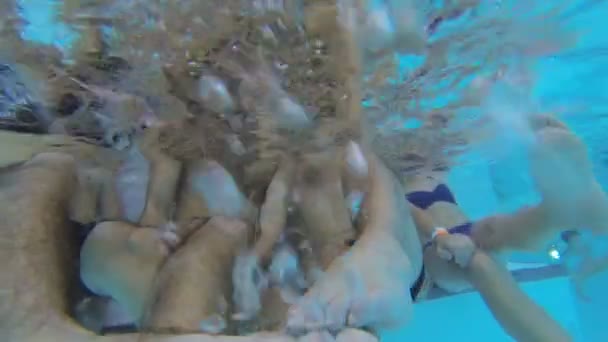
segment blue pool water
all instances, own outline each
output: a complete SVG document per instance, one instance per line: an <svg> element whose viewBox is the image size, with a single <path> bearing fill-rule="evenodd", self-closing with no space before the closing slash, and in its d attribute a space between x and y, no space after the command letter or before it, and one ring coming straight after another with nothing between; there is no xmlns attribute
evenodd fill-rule
<svg viewBox="0 0 608 342"><path fill-rule="evenodd" d="M541 110L558 112L562 118L587 144L594 162L595 174L604 188L608 190L608 148L606 144L608 124L608 30L605 23L608 12L608 1L588 0L584 1L571 1L570 9L562 14L563 27L581 34L575 47L533 60L533 68L538 80L529 99L520 98L521 102L530 101ZM506 158L496 164L488 164L487 151L474 149L461 156L466 162L453 168L448 180L459 202L472 219L499 212L508 212L537 201L538 197L525 173L526 163L524 156L515 149L506 152ZM383 341L510 341L493 319L476 293L468 293L443 298L417 305L414 319L410 326L383 334ZM608 326L605 321L608 296L604 292L608 286L608 274L602 274L589 281L587 292L593 301L585 302L573 295L569 278L560 277L529 282L521 285L525 291L575 336L576 341L593 342L608 341ZM75 36L68 29L52 20L51 13L57 1L22 0L24 11L30 22L23 34L26 38L63 46L68 45ZM545 255L515 255L512 260L525 263L547 261ZM406 129L416 129L421 124L413 119L405 123ZM402 67L405 71L418 61L404 58ZM500 6L503 1L491 1Z"/></svg>

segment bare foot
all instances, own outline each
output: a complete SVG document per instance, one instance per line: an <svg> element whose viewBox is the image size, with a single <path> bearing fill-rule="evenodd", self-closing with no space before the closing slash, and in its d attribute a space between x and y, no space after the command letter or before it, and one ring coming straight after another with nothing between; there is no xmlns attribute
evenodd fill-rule
<svg viewBox="0 0 608 342"><path fill-rule="evenodd" d="M293 192L295 205L303 221L307 237L310 241L312 249L317 256L321 268L326 269L336 257L345 252L356 238L356 232L351 221L351 214L345 199L342 182L342 161L336 157L337 153L333 151L327 151L322 153L306 155L298 160L296 179Z"/></svg>
<svg viewBox="0 0 608 342"><path fill-rule="evenodd" d="M344 326L363 327L369 326L378 327L388 327L395 326L407 320L411 315L412 301L408 291L411 275L411 264L398 242L388 235L379 234L374 236L369 235L361 238L349 252L334 261L321 279L319 279L300 301L289 310L288 327L293 332L321 329L338 330Z"/></svg>
<svg viewBox="0 0 608 342"><path fill-rule="evenodd" d="M174 255L165 263L156 280L156 297L150 310L150 316L146 319L145 326L153 331L175 331L184 333L200 331L213 334L220 334L227 326L228 305L230 284L230 277L235 255L245 246L249 233L247 224L237 219L216 216L212 218L205 226L198 229Z"/></svg>
<svg viewBox="0 0 608 342"><path fill-rule="evenodd" d="M407 290L413 283L421 270L422 258L418 236L407 206L403 189L392 173L373 154L367 153L370 170L370 189L365 202L366 223L360 238L348 252L334 260L325 273L296 305L289 310L288 328L293 334L320 329L339 330L345 326L383 328L397 326L407 321L411 317L412 300ZM350 148L359 148L356 144Z"/></svg>
<svg viewBox="0 0 608 342"><path fill-rule="evenodd" d="M105 222L96 226L91 232L83 244L80 254L80 276L84 284L95 294L112 298L127 312L133 322L139 322L144 312L148 297L151 293L152 285L157 272L161 264L169 254L169 249L162 239L160 231L152 228L141 228L120 222Z"/></svg>
<svg viewBox="0 0 608 342"><path fill-rule="evenodd" d="M279 242L286 226L288 213L288 198L290 191L293 166L291 162L285 160L276 172L266 192L266 197L259 214L259 235L252 250L238 256L233 273L234 291L233 298L238 311L236 319L249 319L256 315L261 308L261 293L269 286L267 277L261 269L269 264L273 251ZM290 265L285 264L295 260L297 267L297 257L290 259L288 253L279 253L280 260L274 257L271 266L274 265L275 273L279 278L283 278L292 274L278 274L291 271L286 270ZM275 279L275 282L283 282L284 279Z"/></svg>
<svg viewBox="0 0 608 342"><path fill-rule="evenodd" d="M221 216L238 218L250 223L254 221L257 211L242 193L233 177L222 165L212 160L199 160L186 163L186 168L185 177L178 200L178 205L176 215L178 222L191 220L193 217L204 216L210 217L215 216Z"/></svg>
<svg viewBox="0 0 608 342"><path fill-rule="evenodd" d="M530 164L531 174L543 198L552 201L563 198L564 191L569 191L568 202L580 199L593 191L595 180L593 175L591 162L585 144L575 135L567 129L556 127L545 127L536 132L537 141L532 147L530 152Z"/></svg>
<svg viewBox="0 0 608 342"><path fill-rule="evenodd" d="M249 253L241 255L237 258L233 272L233 282L234 286L233 299L237 313L232 317L236 320L251 320L255 318L256 323L262 321L268 321L267 315L276 316L277 312L270 312L264 303L264 298L273 296L278 298L270 298L272 302L280 302L286 304L293 304L302 294L308 285L301 268L297 253L286 241L280 241L274 249L274 253L268 267L263 269L258 257L254 254ZM267 294L270 290L273 294ZM264 329L272 329L265 326Z"/></svg>
<svg viewBox="0 0 608 342"><path fill-rule="evenodd" d="M605 220L607 219L608 199L596 180L592 169L592 165L587 148L582 140L564 126L551 125L536 131L537 143L532 147L530 157L530 166L531 174L537 188L543 199L542 205L549 215L557 225L566 229L581 226L592 230L597 233L606 232Z"/></svg>

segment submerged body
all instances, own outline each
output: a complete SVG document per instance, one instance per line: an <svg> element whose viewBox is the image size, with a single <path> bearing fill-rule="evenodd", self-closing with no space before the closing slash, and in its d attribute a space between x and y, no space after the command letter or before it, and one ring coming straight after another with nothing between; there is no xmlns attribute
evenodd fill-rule
<svg viewBox="0 0 608 342"><path fill-rule="evenodd" d="M405 201L405 193L395 177L372 152L352 142L349 147L364 155L367 165L367 174L369 178L369 191L365 203L365 210L367 217L359 237L353 246L345 253L337 258L330 264L325 273L290 311L288 325L291 330L338 329L345 326L383 328L400 326L412 317L412 299L405 289L412 287L422 268L421 250L416 230Z"/></svg>
<svg viewBox="0 0 608 342"><path fill-rule="evenodd" d="M451 292L458 292L472 286L479 291L487 305L508 334L521 341L540 341L571 340L566 331L562 328L520 290L504 266L494 259L499 253L516 250L539 250L562 230L575 228L584 223L593 223L596 219L597 207L605 204L605 195L598 193L599 189L586 166L584 146L564 125L537 128L538 143L531 152L534 157L531 173L543 197L540 204L520 210L512 214L485 218L477 222L470 222L459 208L454 197L446 185L431 176L408 179L411 189L420 189L408 195L425 250L425 266L431 279L440 287ZM564 181L568 184L574 176L576 180L574 194L581 202L562 201L558 189L562 189ZM594 232L602 232L590 226Z"/></svg>
<svg viewBox="0 0 608 342"><path fill-rule="evenodd" d="M70 327L58 309L60 286L48 286L54 303L41 302L54 319L34 333L35 337L61 340L238 341L376 341L377 337L356 328L378 329L401 326L412 317L413 297L422 289L427 271L438 285L454 292L473 283L507 331L521 340L562 340L566 334L520 292L509 276L486 252L534 248L546 237L569 225L587 225L596 232L603 232L607 200L590 175L590 167L573 139L564 139L563 130L546 130L537 137L557 149L535 150L536 162L531 170L546 201L540 206L470 224L446 187L429 182L403 185L372 149L361 108L363 79L360 52L366 57L391 55L395 52L429 55L423 67L412 74L418 80L433 68L444 69L448 61L444 40L428 41L440 22L457 16L479 1L452 1L426 29L424 13L410 0L356 1L313 1L302 9L305 25L292 25L273 5L254 3L271 13L252 19L237 15L239 24L246 23L246 32L214 38L218 44L191 38L212 28L200 17L189 20L188 37L180 37L183 19L171 20L151 6L157 25L139 25L148 29L161 28L154 40L165 41L168 52L155 48L153 60L184 62L184 79L194 84L182 101L221 138L210 142L229 141L232 156L204 154L189 139L203 131L186 132L190 122L173 127L166 146L180 145L186 157L166 154L155 131L159 123L149 106L157 96L142 97L88 84L80 74L70 81L106 102L105 113L98 113L108 144L119 150L130 145L133 133L143 135L143 145L138 145L118 170L118 186L114 186L114 170L75 172L78 183L70 201L56 187L41 187L46 204L24 195L38 210L34 219L24 218L26 228L54 238L62 225L43 212L66 213L80 223L98 222L82 247L80 276L85 284L98 295L111 297L128 310L134 322L167 335L92 336ZM287 161L279 160L261 208L256 208L239 186L242 180L229 166L232 159L266 156L266 151L255 151L259 146L242 146L240 139L252 132L238 132L249 119L259 140L273 140L273 135L322 127L327 112L346 126L346 162L340 152L327 147L323 152L290 154L292 146L286 147ZM300 46L314 46L313 58L307 59L302 78L312 79L313 88L296 95L298 84L286 75L297 73L299 59L269 61L277 70L252 65L261 60L243 62L242 68L235 67L258 32L260 20L264 42L273 46L270 50L254 43L256 57L285 48L277 44L303 27L315 39ZM256 315L263 328L282 331L252 337L204 336L233 332L232 321ZM290 217L299 215L300 242L289 238ZM39 256L29 242L13 247L33 258ZM560 198L564 187L573 189L574 206ZM15 310L20 314L31 309L31 301L23 300ZM322 100L307 102L318 86L325 95ZM136 44L148 38L132 26ZM52 256L57 251L42 241L40 249ZM349 203L345 198L362 200L361 212ZM53 178L71 184L67 176L48 171ZM45 208L56 198L67 208ZM437 226L449 228L449 233L433 237ZM48 283L55 279L45 274L31 277ZM47 288L34 290L35 298L45 298ZM572 163L563 164L557 150L566 154ZM341 148L343 136L330 135ZM33 241L24 232L17 241ZM169 70L172 65L152 65L158 69ZM253 225L258 224L258 236L252 236ZM318 67L327 58L331 67ZM21 222L9 211L11 222ZM20 328L6 327L9 335ZM170 335L176 332L189 332L182 336ZM336 102L328 110L325 102ZM157 84L145 84L154 91Z"/></svg>

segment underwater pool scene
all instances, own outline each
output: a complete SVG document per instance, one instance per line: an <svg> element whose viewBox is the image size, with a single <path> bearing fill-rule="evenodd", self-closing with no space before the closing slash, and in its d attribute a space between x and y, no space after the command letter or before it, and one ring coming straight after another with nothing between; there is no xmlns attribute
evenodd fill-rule
<svg viewBox="0 0 608 342"><path fill-rule="evenodd" d="M605 0L0 0L0 261L0 341L156 341L161 342L246 341L449 341L607 341L608 271L608 4Z"/></svg>

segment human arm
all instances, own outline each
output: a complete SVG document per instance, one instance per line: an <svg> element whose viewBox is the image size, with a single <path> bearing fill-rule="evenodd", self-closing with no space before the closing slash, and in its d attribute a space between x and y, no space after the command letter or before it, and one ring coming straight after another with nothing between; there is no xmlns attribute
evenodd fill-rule
<svg viewBox="0 0 608 342"><path fill-rule="evenodd" d="M487 217L473 223L471 231L471 238L479 248L489 252L498 252L506 250L533 251L538 249L545 241L548 235L556 233L559 229L555 222L551 220L550 212L544 205L540 204L522 208L512 213L495 215Z"/></svg>
<svg viewBox="0 0 608 342"><path fill-rule="evenodd" d="M440 286L462 286L462 281L467 281L477 290L497 321L508 335L519 341L573 341L567 331L563 328L546 313L544 309L532 301L520 288L507 269L497 262L483 250L476 249L474 244L463 234L438 234L433 241L433 246L426 249L425 254L425 264L434 280L441 280Z"/></svg>
<svg viewBox="0 0 608 342"><path fill-rule="evenodd" d="M495 318L501 325L506 333L518 341L572 341L572 338L565 329L552 319L544 309L532 301L521 289L508 271L483 251L477 250L473 256L469 265L465 270L469 280L478 291Z"/></svg>

